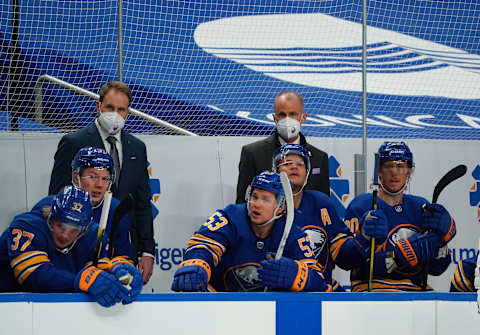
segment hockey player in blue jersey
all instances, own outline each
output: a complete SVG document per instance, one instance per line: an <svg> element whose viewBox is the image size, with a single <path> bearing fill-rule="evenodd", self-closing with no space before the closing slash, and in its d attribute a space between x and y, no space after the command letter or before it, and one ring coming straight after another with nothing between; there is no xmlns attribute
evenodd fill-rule
<svg viewBox="0 0 480 335"><path fill-rule="evenodd" d="M71 164L72 170L72 184L77 187L88 191L91 198L92 204L94 222L99 223L102 210L105 193L110 189L114 174L113 161L111 157L105 149L90 147L84 147L77 152ZM133 265L133 260L131 260L132 249L129 232L130 227L129 224L128 216L124 216L119 222L116 230L113 257L119 256L127 258L129 262ZM104 247L101 253L101 257L108 257L111 226L113 213L119 204L119 200L112 197L106 226L102 244ZM39 211L43 212L46 218L53 196L48 196L41 200L33 207L32 211Z"/></svg>
<svg viewBox="0 0 480 335"><path fill-rule="evenodd" d="M282 257L275 261L271 256L277 251L285 226L285 197L279 175L270 171L265 171L254 178L246 194L247 204L232 204L223 209L216 211L200 228L193 236L188 243L184 259L175 273L172 285L173 291L205 291L209 290L222 291L264 291L265 287L279 291L329 291L332 287L327 284L314 258L308 236L294 224L288 236ZM300 220L295 215L294 222Z"/></svg>
<svg viewBox="0 0 480 335"><path fill-rule="evenodd" d="M91 198L93 213L93 221L98 224L102 212L105 193L109 190L114 179L114 169L113 160L106 150L100 148L90 147L84 147L78 151L71 164L72 168L72 182L74 186L82 189L88 192ZM102 268L109 265L112 260L117 263L124 263L123 267L130 275L127 280L130 282L131 289L131 295L136 297L141 291L143 284L141 273L134 267L134 263L131 258L132 248L129 233L129 223L127 215L121 219L117 226L114 238L114 248L113 253L110 253L110 241L112 237L110 236L113 214L119 203L118 199L112 197L108 214L107 224L102 239L102 249L100 253L99 267ZM44 217L48 216L53 196L47 196L41 200L33 207L32 212L36 211L41 212Z"/></svg>
<svg viewBox="0 0 480 335"><path fill-rule="evenodd" d="M403 142L384 142L379 149L380 166L379 171L379 178L380 188L378 192L377 208L383 212L388 222L388 234L386 240L376 239L372 287L372 291L418 291L423 289L432 290L424 281L426 268L430 275L438 276L446 270L452 260L447 244L456 234L455 222L443 205L429 203L425 198L404 193L414 168L413 156L407 145ZM372 193L358 195L349 205L346 211L345 221L353 232L358 235L362 230L362 221L371 214L372 202ZM351 279L352 291L367 291L369 271L369 262L365 261L355 269L351 271Z"/></svg>
<svg viewBox="0 0 480 335"><path fill-rule="evenodd" d="M92 223L92 212L91 201L87 191L69 186L52 199L50 213L46 219L39 211L27 212L16 216L10 225L0 237L0 292L17 292L21 291L38 292L86 292L96 301L103 306L108 307L118 302L129 303L137 297L116 279L125 275L125 265L121 262L112 262L102 270L92 265L91 259L95 245L98 225Z"/></svg>
<svg viewBox="0 0 480 335"><path fill-rule="evenodd" d="M456 267L453 275L451 281L450 292L476 292L477 290L475 287L475 273L477 266L477 256L473 257L459 261Z"/></svg>
<svg viewBox="0 0 480 335"><path fill-rule="evenodd" d="M272 160L272 169L279 173L283 171L287 174L293 186L294 206L306 219L302 221L304 225L299 227L309 236L316 259L327 281L332 281L333 291L344 291L343 287L331 277L335 264L347 271L353 268L365 259L364 249L369 247L369 237L381 238L385 239L387 231L387 225L386 221L381 213L365 222L364 226L365 234L361 234L355 237L338 215L333 203L330 198L321 192L310 190L304 190L310 171L310 161L309 154L303 146L296 144L284 144L275 151Z"/></svg>

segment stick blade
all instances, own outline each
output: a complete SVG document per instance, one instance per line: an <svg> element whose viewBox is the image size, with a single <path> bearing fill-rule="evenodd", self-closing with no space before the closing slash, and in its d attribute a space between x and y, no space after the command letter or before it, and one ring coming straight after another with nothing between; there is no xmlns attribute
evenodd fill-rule
<svg viewBox="0 0 480 335"><path fill-rule="evenodd" d="M281 258L283 253L284 248L293 223L294 217L294 210L293 195L291 186L290 181L286 173L283 170L280 174L280 178L285 195L286 201L286 205L287 215L283 234L278 248L275 257L277 260Z"/></svg>
<svg viewBox="0 0 480 335"><path fill-rule="evenodd" d="M442 177L435 187L432 198L432 203L436 203L440 194L447 185L466 174L467 170L466 166L462 164L460 164L449 171Z"/></svg>
<svg viewBox="0 0 480 335"><path fill-rule="evenodd" d="M119 223L125 215L133 209L135 204L135 200L133 196L129 193L119 204L115 209L112 218L110 230L110 257L113 257L116 233Z"/></svg>

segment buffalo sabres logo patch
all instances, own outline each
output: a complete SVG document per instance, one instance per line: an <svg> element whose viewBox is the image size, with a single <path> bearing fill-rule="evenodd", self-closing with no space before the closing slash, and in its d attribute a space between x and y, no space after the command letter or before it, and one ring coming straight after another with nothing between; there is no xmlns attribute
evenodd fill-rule
<svg viewBox="0 0 480 335"><path fill-rule="evenodd" d="M253 291L262 291L264 287L261 281L258 276L257 267L253 265L244 265L246 266L241 266L228 271L227 272L225 277L225 281L226 287L228 291L238 291L242 292Z"/></svg>
<svg viewBox="0 0 480 335"><path fill-rule="evenodd" d="M311 248L312 248L316 258L318 257L324 248L326 244L327 237L324 231L318 229L312 228L305 230L305 233L309 236L310 240Z"/></svg>

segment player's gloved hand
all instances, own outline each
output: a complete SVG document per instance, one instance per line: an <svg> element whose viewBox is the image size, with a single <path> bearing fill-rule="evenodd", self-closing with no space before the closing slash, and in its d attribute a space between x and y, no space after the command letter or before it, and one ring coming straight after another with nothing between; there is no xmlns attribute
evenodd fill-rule
<svg viewBox="0 0 480 335"><path fill-rule="evenodd" d="M122 301L123 304L128 304L134 301L138 296L141 292L143 285L143 279L142 275L137 268L127 263L124 263L116 265L112 268L112 273L117 279L121 283L126 287L129 292L128 295L128 299Z"/></svg>
<svg viewBox="0 0 480 335"><path fill-rule="evenodd" d="M175 271L173 282L171 288L174 291L199 291L203 292L207 291L208 284L210 275L210 267L207 262L199 259L193 259L182 262L176 272Z"/></svg>
<svg viewBox="0 0 480 335"><path fill-rule="evenodd" d="M424 229L434 232L440 236L444 242L444 243L448 243L456 234L456 226L454 221L444 206L435 203L433 204L425 204L423 207L423 225Z"/></svg>
<svg viewBox="0 0 480 335"><path fill-rule="evenodd" d="M361 233L369 242L371 238L376 238L376 243L381 244L386 240L388 233L388 222L386 217L382 210L378 209L377 210L367 211L362 217L360 221L361 227Z"/></svg>
<svg viewBox="0 0 480 335"><path fill-rule="evenodd" d="M260 262L262 266L258 269L258 273L263 285L273 289L289 290L298 291L302 290L308 276L308 269L305 265L286 257L283 257L278 260L273 259ZM300 271L303 274L302 279L305 280L301 283L298 283L301 279L295 280Z"/></svg>
<svg viewBox="0 0 480 335"><path fill-rule="evenodd" d="M441 243L440 237L436 234L431 233L425 234L418 233L411 236L407 239L401 239L396 242L394 246L394 258L397 264L402 267L409 267L413 268L418 265L427 263L437 257Z"/></svg>
<svg viewBox="0 0 480 335"><path fill-rule="evenodd" d="M359 233L354 238L355 245L362 257L367 258L370 254L371 238L374 237L376 245L383 243L387 237L388 233L388 225L387 220L385 214L380 210L378 209L374 211L369 211L364 214L360 220L361 229Z"/></svg>
<svg viewBox="0 0 480 335"><path fill-rule="evenodd" d="M109 273L92 266L87 266L76 275L75 282L75 289L79 291L83 291L88 293L101 305L105 307L109 307L120 301L128 299L128 291L116 278L116 277Z"/></svg>

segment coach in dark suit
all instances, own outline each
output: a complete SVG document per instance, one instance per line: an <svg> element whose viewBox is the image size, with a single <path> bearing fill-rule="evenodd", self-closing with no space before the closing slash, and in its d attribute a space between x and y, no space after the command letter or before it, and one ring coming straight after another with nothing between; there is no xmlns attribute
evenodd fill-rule
<svg viewBox="0 0 480 335"><path fill-rule="evenodd" d="M130 215L131 231L130 231L134 253L138 261L139 270L143 273L143 279L146 284L150 278L153 270L153 263L155 251L155 243L153 235L153 221L151 203L151 193L147 168L147 156L145 143L122 129L128 114L128 110L132 97L130 89L124 84L120 82L111 82L101 86L97 108L98 117L95 122L86 127L65 135L61 139L54 157L54 165L52 171L49 188L49 194L56 194L63 187L72 183L71 176L71 163L78 150L85 146L92 146L106 149L113 158L116 176L111 188L113 196L121 200L131 193L135 200L135 209Z"/></svg>
<svg viewBox="0 0 480 335"><path fill-rule="evenodd" d="M304 146L310 155L311 166L311 170L306 189L311 189L320 191L330 196L330 191L328 161L328 155L324 152L307 143L306 139L300 132L301 125L305 122L307 115L304 111L304 104L302 96L295 92L286 91L277 95L274 102L274 112L273 117L277 127L275 133L265 139L243 146L242 148L239 166L239 173L237 185L237 195L236 202L239 203L245 202L245 192L252 179L262 171L267 169L272 170L272 157L275 149L286 143L295 143Z"/></svg>

